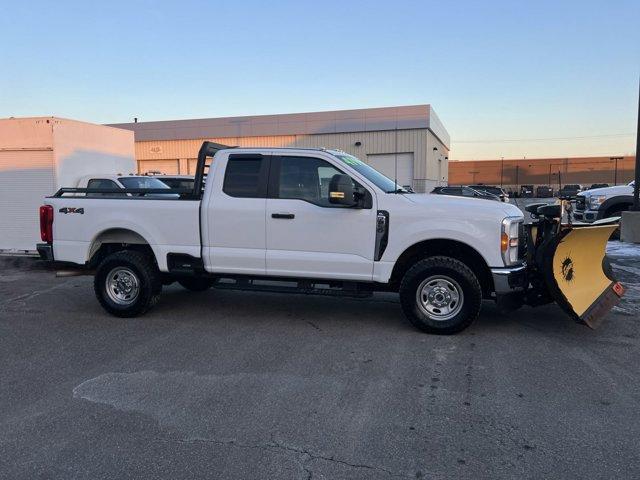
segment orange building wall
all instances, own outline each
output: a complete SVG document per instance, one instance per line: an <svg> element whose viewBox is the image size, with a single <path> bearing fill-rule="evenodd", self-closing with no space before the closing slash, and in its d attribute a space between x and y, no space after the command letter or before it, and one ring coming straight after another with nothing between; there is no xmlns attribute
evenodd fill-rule
<svg viewBox="0 0 640 480"><path fill-rule="evenodd" d="M449 185L474 184L502 185L509 187L516 187L520 185L549 185L556 188L561 181L562 185L572 183L584 185L590 185L594 183L623 184L630 182L634 178L635 156L624 156L617 159L617 183L616 179L616 161L609 157L589 157L567 158L492 160L466 161L449 161Z"/></svg>

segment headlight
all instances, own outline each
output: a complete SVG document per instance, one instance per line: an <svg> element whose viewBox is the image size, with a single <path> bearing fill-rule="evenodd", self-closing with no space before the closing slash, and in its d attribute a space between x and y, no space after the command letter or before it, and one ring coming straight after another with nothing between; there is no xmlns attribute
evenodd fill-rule
<svg viewBox="0 0 640 480"><path fill-rule="evenodd" d="M589 206L591 210L595 210L599 209L600 205L606 200L606 196L602 195L598 196L589 196L588 199Z"/></svg>
<svg viewBox="0 0 640 480"><path fill-rule="evenodd" d="M519 217L507 217L502 221L501 228L501 252L503 260L506 266L510 266L519 263L518 253L519 249L519 232L523 219Z"/></svg>

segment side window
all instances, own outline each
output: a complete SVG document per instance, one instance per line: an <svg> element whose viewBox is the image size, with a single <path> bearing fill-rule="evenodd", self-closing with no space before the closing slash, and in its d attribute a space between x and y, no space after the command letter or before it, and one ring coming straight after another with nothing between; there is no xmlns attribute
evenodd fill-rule
<svg viewBox="0 0 640 480"><path fill-rule="evenodd" d="M280 162L280 169L278 193L277 197L283 199L298 199L307 201L322 206L333 206L329 201L329 184L334 175L343 173L328 162L319 158L307 157L300 157L282 156Z"/></svg>
<svg viewBox="0 0 640 480"><path fill-rule="evenodd" d="M87 188L100 189L117 189L121 188L113 181L108 179L90 179L87 184ZM89 197L123 197L127 194L112 193L87 193L86 196Z"/></svg>
<svg viewBox="0 0 640 480"><path fill-rule="evenodd" d="M223 186L223 192L232 197L249 198L262 198L266 196L265 190L266 186L266 176L264 173L264 166L265 160L261 157L237 157L231 154L227 164Z"/></svg>

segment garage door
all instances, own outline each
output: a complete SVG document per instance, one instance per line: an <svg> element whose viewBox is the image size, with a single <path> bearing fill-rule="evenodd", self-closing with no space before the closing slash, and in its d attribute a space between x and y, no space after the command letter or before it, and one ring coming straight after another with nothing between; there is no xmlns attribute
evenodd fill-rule
<svg viewBox="0 0 640 480"><path fill-rule="evenodd" d="M397 154L371 154L367 155L367 163L388 177L394 180L396 173L396 157L397 159L397 174L398 184L403 186L407 185L413 187L414 169L414 158L413 153L399 153Z"/></svg>
<svg viewBox="0 0 640 480"><path fill-rule="evenodd" d="M139 168L139 173L143 174L148 172L155 171L160 172L163 174L174 174L174 175L179 173L179 162L176 158L171 160L141 160L138 162Z"/></svg>
<svg viewBox="0 0 640 480"><path fill-rule="evenodd" d="M48 150L40 151L7 151L0 151L0 250L21 251L33 251L40 240L39 221L39 208L43 201L43 197L55 193L55 184L53 151Z"/></svg>

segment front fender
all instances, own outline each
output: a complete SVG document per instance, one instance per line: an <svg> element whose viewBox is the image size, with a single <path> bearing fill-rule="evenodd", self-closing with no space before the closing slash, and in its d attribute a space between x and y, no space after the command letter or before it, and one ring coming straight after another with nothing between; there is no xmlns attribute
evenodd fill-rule
<svg viewBox="0 0 640 480"><path fill-rule="evenodd" d="M629 195L617 195L606 200L599 207L597 216L597 220L604 218L608 210L614 207L622 205L633 205L633 196Z"/></svg>
<svg viewBox="0 0 640 480"><path fill-rule="evenodd" d="M500 224L494 220L488 225L484 225L473 222L464 222L464 225L444 220L445 225L435 227L431 225L413 225L402 228L403 232L394 232L393 221L390 233L389 246L382 257L382 261L395 263L405 250L419 243L430 240L449 240L459 242L467 245L476 251L484 260L488 267L504 267L500 247Z"/></svg>

